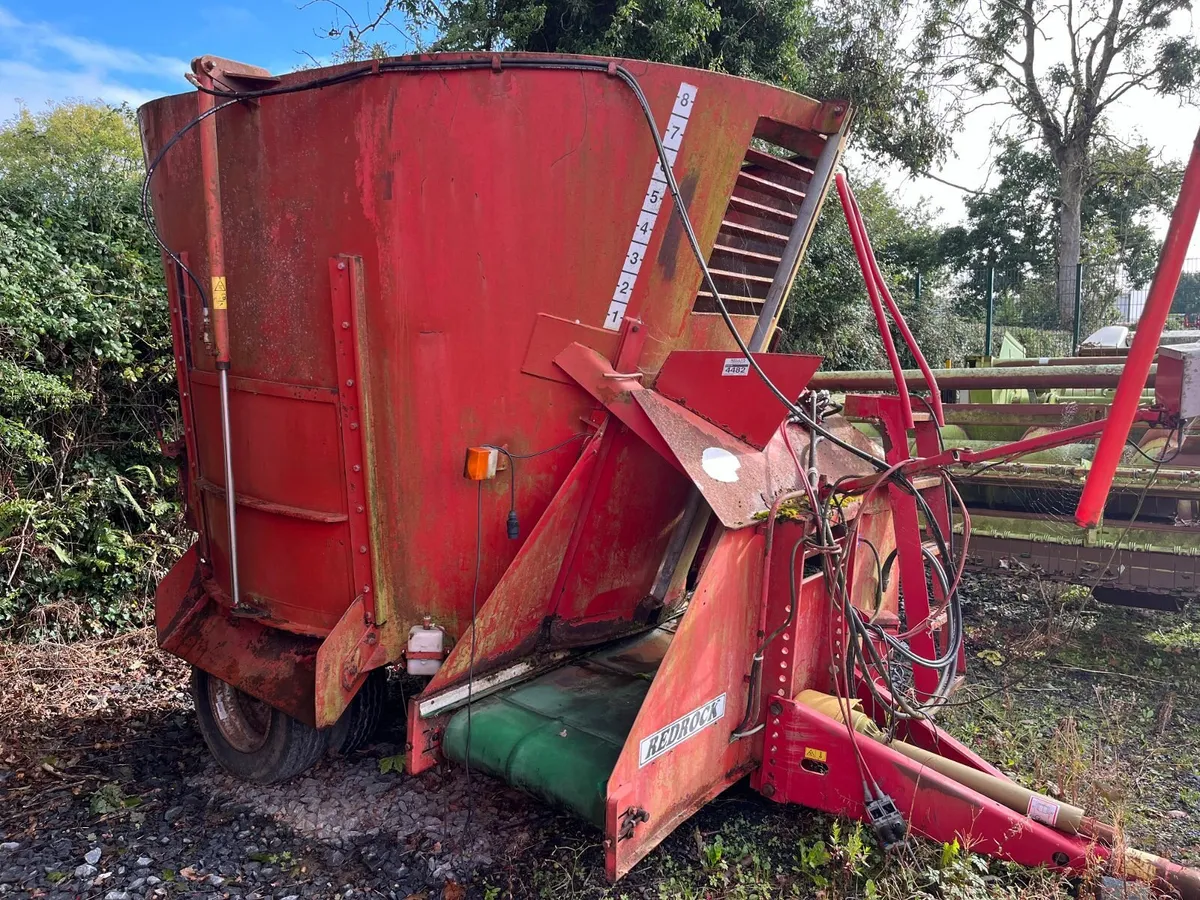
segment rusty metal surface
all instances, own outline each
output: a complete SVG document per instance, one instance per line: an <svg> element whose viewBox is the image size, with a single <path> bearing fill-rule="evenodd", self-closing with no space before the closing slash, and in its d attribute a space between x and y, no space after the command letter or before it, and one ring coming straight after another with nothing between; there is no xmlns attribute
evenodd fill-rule
<svg viewBox="0 0 1200 900"><path fill-rule="evenodd" d="M787 415L787 411L741 356L721 351L675 351L665 361L653 386L657 393L680 404L715 425L761 451ZM786 395L793 398L799 397L820 363L820 356L755 354L755 359L774 384Z"/></svg>
<svg viewBox="0 0 1200 900"><path fill-rule="evenodd" d="M361 257L368 303L361 327L376 441L376 571L390 579L398 630L431 616L455 638L465 634L473 575L475 487L460 477L463 448L488 441L522 453L550 446L578 431L593 402L574 386L543 376L556 348L539 351L539 375L522 371L541 314L601 328L653 167L653 146L633 97L617 80L601 74L506 69L500 70L386 74L314 92L265 97L215 116L225 239L233 377L327 391L338 383L327 258L347 252ZM661 124L666 126L682 82L696 86L696 100L674 169L689 191L689 210L703 247L711 247L759 119L768 117L796 138L831 124L830 111L814 100L738 78L629 61ZM356 594L338 534L287 535L288 545L261 537L275 527L270 518L238 508L245 558L292 574L256 586L279 618L294 618L313 634L327 633ZM641 363L652 374L673 349L734 347L719 318L691 311L699 272L668 204L661 210L629 308L654 334ZM236 422L235 482L246 494L304 509L312 504L251 489L254 478L291 470L297 483L340 490L340 457L322 461L319 450L339 433L331 408L327 432L301 439L290 424L276 423L269 434ZM196 142L188 136L165 157L151 186L156 218L170 247L187 252L202 283L208 274ZM576 444L517 467L521 521L532 524L543 514L578 454ZM481 593L494 589L526 538L509 542L502 526L508 489L502 477L484 486L486 533ZM194 94L154 100L139 112L146 147L152 154L195 113ZM197 416L200 474L220 484L211 451L218 437L214 419ZM193 370L212 371L196 332L190 334ZM332 70L283 74L280 85L299 85ZM247 392L234 389L234 417L262 418L247 410ZM229 581L221 546L213 549L217 585ZM206 509L217 522L223 506L209 497ZM199 322L199 301L192 297L187 313ZM755 324L751 317L737 322L747 336ZM562 247L588 247L586 255L563 253Z"/></svg>
<svg viewBox="0 0 1200 900"><path fill-rule="evenodd" d="M253 619L233 616L207 592L199 576L197 552L193 546L159 584L155 597L155 621L159 645L166 650L252 695L273 705L303 722L315 724L315 669L318 640L267 626Z"/></svg>
<svg viewBox="0 0 1200 900"><path fill-rule="evenodd" d="M369 618L365 599L360 596L352 602L338 623L321 644L317 652L315 668L315 689L316 723L318 727L327 727L336 723L350 703L370 671L387 663L387 651L381 639L380 630Z"/></svg>
<svg viewBox="0 0 1200 900"><path fill-rule="evenodd" d="M753 651L763 540L755 528L723 532L712 547L695 592L646 696L607 785L606 870L609 877L618 879L687 817L755 767L757 753L753 739L730 743L730 734L745 703L746 681ZM642 765L639 750L640 741L723 694L726 706L725 716L665 753ZM647 813L630 824L631 809Z"/></svg>
<svg viewBox="0 0 1200 900"><path fill-rule="evenodd" d="M1195 546L1194 533L1170 523L1137 523L1125 534L1126 522L1114 521L1088 535L1074 527L1069 517L1006 511L971 510L974 535L971 542L971 564L977 567L1033 572L1050 579L1095 585L1097 591L1120 593L1123 604L1160 607L1164 597L1185 603L1200 595L1200 549ZM1121 545L1113 547L1119 537Z"/></svg>
<svg viewBox="0 0 1200 900"><path fill-rule="evenodd" d="M756 514L765 513L770 505L766 497L772 495L768 465L764 454L653 391L644 390L633 393L633 397L684 469L722 524L729 528L740 528L753 523ZM792 481L796 478L793 466Z"/></svg>

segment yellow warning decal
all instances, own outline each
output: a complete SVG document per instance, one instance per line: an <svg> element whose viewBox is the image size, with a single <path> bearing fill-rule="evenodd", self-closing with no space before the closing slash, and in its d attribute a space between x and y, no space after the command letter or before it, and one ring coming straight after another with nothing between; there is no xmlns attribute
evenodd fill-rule
<svg viewBox="0 0 1200 900"><path fill-rule="evenodd" d="M212 308L215 310L223 310L227 309L227 299L226 278L223 276L212 276Z"/></svg>
<svg viewBox="0 0 1200 900"><path fill-rule="evenodd" d="M827 761L827 752L823 750L811 747L805 747L804 759L823 763Z"/></svg>

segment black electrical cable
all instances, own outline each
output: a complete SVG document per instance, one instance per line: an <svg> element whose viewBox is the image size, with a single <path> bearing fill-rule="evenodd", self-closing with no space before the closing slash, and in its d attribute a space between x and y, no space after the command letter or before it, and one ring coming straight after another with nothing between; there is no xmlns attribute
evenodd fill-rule
<svg viewBox="0 0 1200 900"><path fill-rule="evenodd" d="M579 432L552 446L541 450L526 454L514 454L507 451L502 451L511 459L529 459L544 455L559 449L574 441L594 436L595 432Z"/></svg>
<svg viewBox="0 0 1200 900"><path fill-rule="evenodd" d="M475 563L471 605L471 638L468 668L464 765L466 770L466 789L468 808L463 830L464 852L469 852L473 841L470 837L470 826L473 815L474 798L471 789L470 759L471 750L473 685L476 656L476 624L478 595L480 583L483 548L483 481L477 481L477 509Z"/></svg>
<svg viewBox="0 0 1200 900"><path fill-rule="evenodd" d="M157 168L169 150L173 148L182 137L207 118L228 107L236 104L238 100L233 99L217 104L190 120L167 141L148 165L142 184L140 195L140 205L143 218L155 241L163 251L188 277L196 287L202 307L207 312L209 307L206 293L202 284L189 267L185 265L179 255L168 246L162 238L149 208L149 191L152 178Z"/></svg>
<svg viewBox="0 0 1200 900"><path fill-rule="evenodd" d="M517 539L519 535L519 521L517 516L515 494L515 460L521 459L525 460L535 458L553 452L576 440L593 436L593 432L579 432L551 447L525 454L515 454L500 446L491 444L483 444L482 447L494 450L504 455L509 460L510 502L510 509L507 521L507 531L509 539Z"/></svg>
<svg viewBox="0 0 1200 900"><path fill-rule="evenodd" d="M1127 438L1127 443L1141 456L1149 462L1159 465L1171 462L1182 452L1185 438L1185 423L1181 420L1178 426L1168 435L1163 454L1157 457L1151 456L1135 443L1132 437ZM1171 433L1176 436L1177 444L1174 452L1167 456L1166 452L1170 446Z"/></svg>

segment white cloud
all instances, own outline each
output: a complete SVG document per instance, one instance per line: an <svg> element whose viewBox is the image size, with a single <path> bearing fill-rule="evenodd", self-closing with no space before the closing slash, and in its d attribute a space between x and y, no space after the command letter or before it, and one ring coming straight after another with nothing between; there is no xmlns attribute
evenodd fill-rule
<svg viewBox="0 0 1200 900"><path fill-rule="evenodd" d="M0 121L7 120L23 105L36 110L48 103L71 99L137 105L162 94L186 88L183 75L189 67L186 61L158 55L149 55L70 34L46 22L24 21L0 5Z"/></svg>

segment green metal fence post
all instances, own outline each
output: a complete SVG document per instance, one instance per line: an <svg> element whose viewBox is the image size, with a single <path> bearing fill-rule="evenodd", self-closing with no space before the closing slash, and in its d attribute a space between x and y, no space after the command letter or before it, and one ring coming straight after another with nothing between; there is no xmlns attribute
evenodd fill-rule
<svg viewBox="0 0 1200 900"><path fill-rule="evenodd" d="M1082 292L1082 282L1084 270L1084 266L1081 262L1076 264L1074 292L1074 305L1072 355L1078 352L1081 336Z"/></svg>
<svg viewBox="0 0 1200 900"><path fill-rule="evenodd" d="M983 355L988 357L992 355L993 321L994 311L994 267L989 265L986 275L986 313L984 347Z"/></svg>

